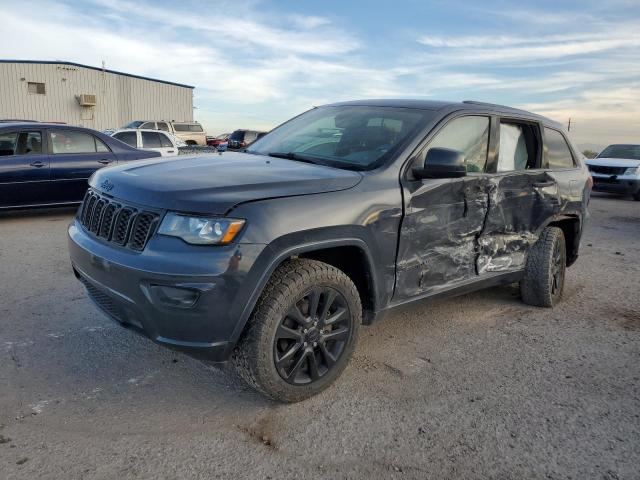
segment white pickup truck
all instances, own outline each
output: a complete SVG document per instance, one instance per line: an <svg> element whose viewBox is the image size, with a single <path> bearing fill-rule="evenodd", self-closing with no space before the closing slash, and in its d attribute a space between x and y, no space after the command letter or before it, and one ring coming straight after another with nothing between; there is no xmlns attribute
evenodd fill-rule
<svg viewBox="0 0 640 480"><path fill-rule="evenodd" d="M193 121L171 121L135 120L122 127L124 129L148 129L165 131L183 140L188 145L195 145L206 146L206 133L200 123Z"/></svg>

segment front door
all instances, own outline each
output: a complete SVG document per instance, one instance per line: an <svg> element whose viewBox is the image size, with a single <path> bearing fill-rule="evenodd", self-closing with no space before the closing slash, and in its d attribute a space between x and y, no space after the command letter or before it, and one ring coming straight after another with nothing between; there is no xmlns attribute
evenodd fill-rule
<svg viewBox="0 0 640 480"><path fill-rule="evenodd" d="M48 196L48 188L50 181L50 172L49 157L43 147L43 136L42 131L30 130L28 131L13 131L0 133L0 207L33 205L48 203L52 200Z"/></svg>
<svg viewBox="0 0 640 480"><path fill-rule="evenodd" d="M116 157L106 145L98 138L86 131L67 129L51 129L49 135L51 150L51 173L53 194L59 201L70 202L78 202L82 200L88 186L87 181L92 174L98 169L115 163Z"/></svg>
<svg viewBox="0 0 640 480"><path fill-rule="evenodd" d="M497 163L490 168L496 173L490 174L489 212L482 232L478 239L477 271L482 276L503 272L518 271L524 268L528 249L537 239L541 228L560 208L557 182L548 172L540 168L543 154L540 126L536 123L511 119L501 119L499 130L499 149Z"/></svg>
<svg viewBox="0 0 640 480"><path fill-rule="evenodd" d="M461 116L451 120L442 127L415 159L415 166L423 165L428 149L436 147L457 150L464 155L467 168L467 176L462 178L417 180L409 174L402 181L405 193L409 196L400 234L394 300L398 301L434 292L476 278L476 240L482 231L488 207L488 176L485 172L489 148L490 116Z"/></svg>

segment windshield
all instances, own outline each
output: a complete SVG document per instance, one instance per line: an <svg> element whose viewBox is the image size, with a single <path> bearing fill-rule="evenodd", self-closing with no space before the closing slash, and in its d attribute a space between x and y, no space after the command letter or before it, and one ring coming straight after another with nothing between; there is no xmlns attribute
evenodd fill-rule
<svg viewBox="0 0 640 480"><path fill-rule="evenodd" d="M143 121L132 121L124 126L123 128L137 128L145 122Z"/></svg>
<svg viewBox="0 0 640 480"><path fill-rule="evenodd" d="M433 116L433 111L403 108L344 105L316 108L305 113L282 125L254 143L246 152L267 155L280 156L294 160L301 159L340 168L359 170L368 170L378 167L397 152L404 142Z"/></svg>
<svg viewBox="0 0 640 480"><path fill-rule="evenodd" d="M244 140L245 132L244 130L236 130L229 136L229 140L239 141L243 141Z"/></svg>
<svg viewBox="0 0 640 480"><path fill-rule="evenodd" d="M614 158L627 159L640 160L640 145L610 145L603 150L596 158Z"/></svg>

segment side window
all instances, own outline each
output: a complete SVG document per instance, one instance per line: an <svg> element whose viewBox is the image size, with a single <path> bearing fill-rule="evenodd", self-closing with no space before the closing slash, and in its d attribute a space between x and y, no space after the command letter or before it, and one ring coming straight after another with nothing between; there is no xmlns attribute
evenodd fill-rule
<svg viewBox="0 0 640 480"><path fill-rule="evenodd" d="M508 122L501 122L500 127L500 139L497 172L522 171L535 168L540 148L537 132L537 128L531 124Z"/></svg>
<svg viewBox="0 0 640 480"><path fill-rule="evenodd" d="M94 153L97 151L95 137L88 133L70 130L53 130L50 132L52 144L52 154L67 154L90 153Z"/></svg>
<svg viewBox="0 0 640 480"><path fill-rule="evenodd" d="M483 172L487 161L490 123L489 117L481 116L465 116L453 120L440 130L431 141L421 157L423 161L426 157L428 150L432 148L443 148L452 149L460 152L464 155L467 172Z"/></svg>
<svg viewBox="0 0 640 480"><path fill-rule="evenodd" d="M190 124L189 127L189 131L194 132L203 132L203 129L201 125L197 124Z"/></svg>
<svg viewBox="0 0 640 480"><path fill-rule="evenodd" d="M43 95L46 94L46 90L45 85L44 83L36 82L29 82L27 83L28 89L28 93L31 94L39 94Z"/></svg>
<svg viewBox="0 0 640 480"><path fill-rule="evenodd" d="M159 133L161 144L162 147L173 147L173 145L170 140L167 136L161 133Z"/></svg>
<svg viewBox="0 0 640 480"><path fill-rule="evenodd" d="M15 154L16 150L18 135L16 132L12 132L8 133L0 133L0 156L11 156Z"/></svg>
<svg viewBox="0 0 640 480"><path fill-rule="evenodd" d="M93 137L95 138L96 147L96 151L99 152L109 152L111 151L107 145L101 140L97 137Z"/></svg>
<svg viewBox="0 0 640 480"><path fill-rule="evenodd" d="M113 137L125 143L130 146L135 148L137 147L137 143L136 132L120 132L115 134L114 133Z"/></svg>
<svg viewBox="0 0 640 480"><path fill-rule="evenodd" d="M146 122L139 127L142 129L151 129L155 130L156 129L156 125L155 122Z"/></svg>
<svg viewBox="0 0 640 480"><path fill-rule="evenodd" d="M168 124L163 122L158 122L157 125L157 129L160 130L167 131L168 133L169 129Z"/></svg>
<svg viewBox="0 0 640 480"><path fill-rule="evenodd" d="M142 148L159 148L162 146L160 141L159 134L154 132L141 132L142 136Z"/></svg>
<svg viewBox="0 0 640 480"><path fill-rule="evenodd" d="M547 149L544 167L546 168L553 169L566 169L573 168L575 165L571 151L565 139L561 133L555 130L545 127L545 137Z"/></svg>
<svg viewBox="0 0 640 480"><path fill-rule="evenodd" d="M13 132L11 133L4 133L0 134L0 156L19 155L34 155L42 153L42 137L40 132Z"/></svg>

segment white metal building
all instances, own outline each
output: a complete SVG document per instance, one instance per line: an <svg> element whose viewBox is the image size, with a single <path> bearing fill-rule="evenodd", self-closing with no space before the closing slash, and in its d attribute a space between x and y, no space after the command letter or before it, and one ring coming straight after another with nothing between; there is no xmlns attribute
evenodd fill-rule
<svg viewBox="0 0 640 480"><path fill-rule="evenodd" d="M193 86L158 80L70 62L40 61L0 60L0 119L19 119L60 122L102 130L109 128L118 128L133 120L160 120L193 121Z"/></svg>

